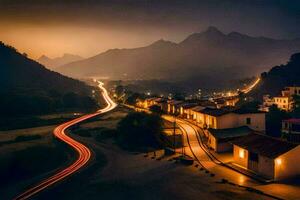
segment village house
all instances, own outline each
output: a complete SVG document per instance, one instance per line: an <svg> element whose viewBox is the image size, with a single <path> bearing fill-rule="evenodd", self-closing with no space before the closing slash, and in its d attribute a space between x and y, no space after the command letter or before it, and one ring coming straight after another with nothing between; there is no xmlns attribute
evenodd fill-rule
<svg viewBox="0 0 300 200"><path fill-rule="evenodd" d="M198 123L197 117L197 113L202 110L206 108L202 106L197 106L190 108L186 109L187 117L187 119L191 119L197 121Z"/></svg>
<svg viewBox="0 0 300 200"><path fill-rule="evenodd" d="M287 119L282 121L282 132L288 141L296 143L300 143L300 119L298 118L290 118L292 119Z"/></svg>
<svg viewBox="0 0 300 200"><path fill-rule="evenodd" d="M255 173L268 179L275 180L280 180L300 175L300 168L296 163L300 163L300 147L296 144L291 143L281 140L267 136L258 134L250 134L243 137L232 141L233 147L233 153L234 163L239 166Z"/></svg>
<svg viewBox="0 0 300 200"><path fill-rule="evenodd" d="M291 111L292 109L292 105L293 101L291 97L286 96L282 96L280 97L274 97L274 104L280 109L286 111Z"/></svg>
<svg viewBox="0 0 300 200"><path fill-rule="evenodd" d="M190 112L192 108L196 107L199 104L195 103L182 103L180 104L179 105L180 109L180 113L181 117L189 119L191 115L191 112Z"/></svg>
<svg viewBox="0 0 300 200"><path fill-rule="evenodd" d="M294 99L293 101L293 96L298 95L300 95L300 87L292 86L294 87L285 87L281 92L281 96L274 97L273 99L265 97L263 98L264 102L263 106L265 109L266 110L271 106L270 104L276 105L279 109L289 112L293 109Z"/></svg>
<svg viewBox="0 0 300 200"><path fill-rule="evenodd" d="M294 86L289 86L291 87L286 87L282 90L281 94L282 92L282 96L289 97L291 97L295 95L300 95L300 87Z"/></svg>
<svg viewBox="0 0 300 200"><path fill-rule="evenodd" d="M138 107L142 108L147 109L154 105L157 105L161 107L162 106L162 102L166 101L164 100L166 99L155 97L151 98L149 98L142 100L144 99L138 99L136 105Z"/></svg>
<svg viewBox="0 0 300 200"><path fill-rule="evenodd" d="M180 112L180 106L183 102L184 101L170 100L167 102L167 113L170 114L179 114Z"/></svg>
<svg viewBox="0 0 300 200"><path fill-rule="evenodd" d="M271 95L263 95L263 103L260 107L261 112L262 111L269 112L269 106L270 108L273 104L274 106L274 99L269 96Z"/></svg>
<svg viewBox="0 0 300 200"><path fill-rule="evenodd" d="M265 129L265 113L260 111L249 111L241 109L221 109L209 108L205 108L203 109L198 111L194 113L195 117L194 118L198 125L202 128L223 129L240 127L241 126L247 126L252 129L258 131L264 131Z"/></svg>
<svg viewBox="0 0 300 200"><path fill-rule="evenodd" d="M239 98L235 97L222 97L224 98L220 98L215 100L214 101L216 105L216 108L219 108L231 106L234 107L239 100Z"/></svg>
<svg viewBox="0 0 300 200"><path fill-rule="evenodd" d="M208 139L207 143L209 147L210 148L216 152L218 153L230 151L233 149L233 145L229 142L231 141L238 138L248 135L254 132L253 130L246 126L242 126L242 127L233 128L223 129L208 129Z"/></svg>

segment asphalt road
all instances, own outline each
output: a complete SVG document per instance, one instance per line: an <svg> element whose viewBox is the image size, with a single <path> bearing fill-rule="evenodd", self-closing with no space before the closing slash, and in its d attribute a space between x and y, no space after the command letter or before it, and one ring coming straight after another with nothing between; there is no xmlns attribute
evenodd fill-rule
<svg viewBox="0 0 300 200"><path fill-rule="evenodd" d="M60 125L56 127L53 133L56 138L66 143L76 151L78 156L77 160L69 166L59 172L39 183L35 186L29 189L16 197L15 200L22 200L27 199L58 182L76 172L83 167L88 163L91 157L91 152L89 148L77 141L72 138L65 133L66 129L83 121L91 118L103 113L113 110L117 105L112 100L109 96L107 90L103 87L103 83L99 82L98 87L102 90L102 95L107 104L105 108L99 110L95 113L91 114L88 114L70 121Z"/></svg>

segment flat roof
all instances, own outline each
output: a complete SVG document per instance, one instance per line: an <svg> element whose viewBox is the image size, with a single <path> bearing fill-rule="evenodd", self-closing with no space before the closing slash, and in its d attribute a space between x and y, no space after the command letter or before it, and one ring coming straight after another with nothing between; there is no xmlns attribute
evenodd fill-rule
<svg viewBox="0 0 300 200"><path fill-rule="evenodd" d="M214 137L218 139L233 138L244 136L245 136L254 132L253 130L246 126L243 126L235 128L221 129L213 129L209 128L208 130Z"/></svg>
<svg viewBox="0 0 300 200"><path fill-rule="evenodd" d="M231 143L240 147L246 149L250 151L269 158L275 158L289 151L298 146L297 144L290 143L279 139L264 135L258 134L249 134L249 135L233 140Z"/></svg>

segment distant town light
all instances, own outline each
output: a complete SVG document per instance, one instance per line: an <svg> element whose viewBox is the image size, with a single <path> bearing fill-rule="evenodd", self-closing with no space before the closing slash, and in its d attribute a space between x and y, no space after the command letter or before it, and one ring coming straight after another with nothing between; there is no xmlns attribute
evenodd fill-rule
<svg viewBox="0 0 300 200"><path fill-rule="evenodd" d="M240 149L239 152L239 156L240 158L244 158L245 156L244 150L242 149Z"/></svg>

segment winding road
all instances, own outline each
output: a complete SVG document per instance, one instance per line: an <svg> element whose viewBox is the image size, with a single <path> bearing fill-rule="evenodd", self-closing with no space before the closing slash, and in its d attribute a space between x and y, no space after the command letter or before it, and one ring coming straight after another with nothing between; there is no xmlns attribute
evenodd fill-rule
<svg viewBox="0 0 300 200"><path fill-rule="evenodd" d="M63 124L62 124L55 128L54 133L55 137L61 140L66 143L70 146L77 152L78 156L77 160L72 164L59 172L48 178L16 197L15 200L22 200L27 199L31 197L41 191L56 183L65 178L76 172L80 169L87 164L91 157L91 152L89 148L77 141L68 136L65 131L68 128L83 121L91 118L103 113L113 110L117 105L112 100L109 96L107 90L103 86L102 82L98 81L98 86L102 91L102 95L107 104L105 108L98 110L96 113L84 115L84 116L77 118Z"/></svg>

